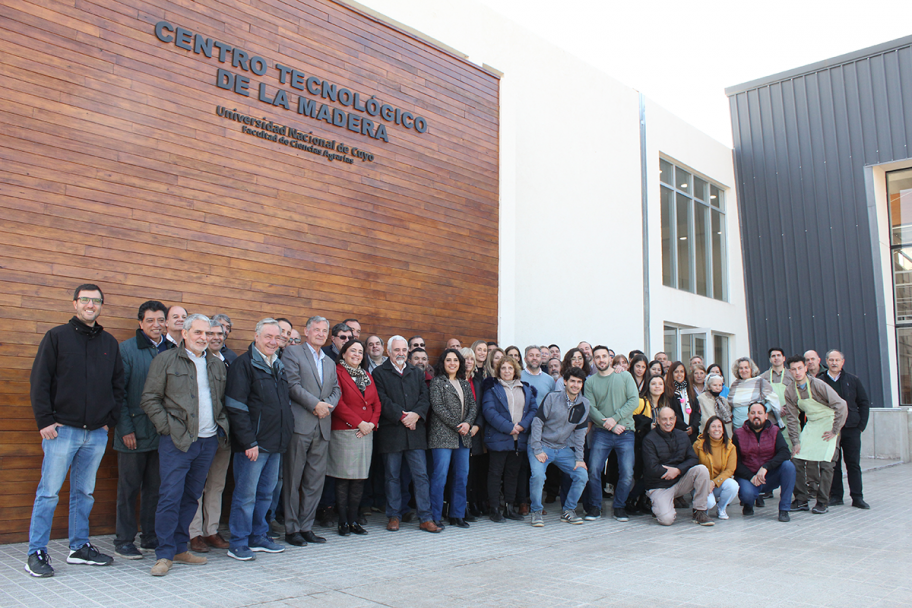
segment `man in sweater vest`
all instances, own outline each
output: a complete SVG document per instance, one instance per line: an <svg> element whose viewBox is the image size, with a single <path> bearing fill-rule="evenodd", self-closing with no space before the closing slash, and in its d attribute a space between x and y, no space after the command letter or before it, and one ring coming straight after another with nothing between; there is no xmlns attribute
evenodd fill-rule
<svg viewBox="0 0 912 608"><path fill-rule="evenodd" d="M791 499L795 484L796 468L789 458L789 448L778 427L769 421L766 406L760 402L749 405L748 419L741 428L734 430L733 440L738 456L735 478L739 485L739 495L744 516L754 515L754 505L757 498L761 493L772 491L780 486L779 521L786 522L790 521Z"/></svg>

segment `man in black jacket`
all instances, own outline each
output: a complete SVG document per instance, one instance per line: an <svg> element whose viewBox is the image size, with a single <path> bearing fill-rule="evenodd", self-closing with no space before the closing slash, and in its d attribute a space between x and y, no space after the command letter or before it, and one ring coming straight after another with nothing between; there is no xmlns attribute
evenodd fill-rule
<svg viewBox="0 0 912 608"><path fill-rule="evenodd" d="M847 420L840 433L834 476L830 491L829 506L843 505L844 489L842 478L842 461L845 460L852 507L869 510L870 506L863 500L862 473L860 464L861 436L868 422L870 402L865 389L858 377L843 370L845 361L843 353L835 349L829 351L826 356L828 371L818 377L831 386L846 403L848 410Z"/></svg>
<svg viewBox="0 0 912 608"><path fill-rule="evenodd" d="M278 321L267 317L256 325L254 343L229 367L225 395L233 451L235 483L229 522L231 533L228 555L242 561L254 559L254 552L280 553L285 548L268 538L269 527L266 516L271 504L281 462L281 454L287 450L294 428L294 421L290 406L289 388L283 364L277 355L279 337L282 331Z"/></svg>
<svg viewBox="0 0 912 608"><path fill-rule="evenodd" d="M693 522L703 526L714 526L707 514L707 498L713 486L707 468L699 463L687 433L675 428L676 414L672 408L665 406L659 409L657 416L658 425L644 438L642 448L644 479L646 492L652 503L652 510L659 524L668 526L673 524L676 518L674 499L694 491L693 512Z"/></svg>
<svg viewBox="0 0 912 608"><path fill-rule="evenodd" d="M74 291L73 302L76 314L67 324L50 329L42 339L31 372L31 403L41 437L44 457L30 524L28 558L25 568L33 577L51 577L54 573L47 550L53 517L60 489L70 469L69 530L69 552L66 563L108 566L114 561L111 557L100 553L89 541L89 517L94 501L93 494L97 470L105 451L108 429L116 425L125 395L123 366L117 341L96 322L103 306L103 294L96 285L83 284Z"/></svg>
<svg viewBox="0 0 912 608"><path fill-rule="evenodd" d="M428 391L423 372L407 362L408 344L404 337L396 335L389 339L387 347L389 358L374 370L373 376L381 403L381 424L377 431L377 452L383 455L385 470L385 486L387 502L388 531L398 531L401 516L409 507L401 504L400 474L403 460L407 461L414 484L416 501L421 522L420 529L435 533L441 530L432 520L429 495L429 484L426 466L427 435L425 423L430 407Z"/></svg>
<svg viewBox="0 0 912 608"><path fill-rule="evenodd" d="M790 519L791 501L796 479L796 469L790 458L790 450L778 426L769 422L766 406L760 402L749 405L748 419L741 428L734 431L732 440L737 452L737 466L734 477L738 483L743 516L754 515L754 503L761 492L772 492L775 488L780 487L779 521L787 523Z"/></svg>

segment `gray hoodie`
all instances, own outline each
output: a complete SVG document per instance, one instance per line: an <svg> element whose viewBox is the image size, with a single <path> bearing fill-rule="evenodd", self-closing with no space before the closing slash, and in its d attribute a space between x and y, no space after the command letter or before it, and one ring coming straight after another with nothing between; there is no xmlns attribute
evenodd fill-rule
<svg viewBox="0 0 912 608"><path fill-rule="evenodd" d="M567 392L563 390L547 394L533 419L531 427L530 447L536 455L543 453L542 445L551 449L559 450L569 446L573 449L577 461L584 461L584 446L590 403L581 393L575 400L570 401Z"/></svg>

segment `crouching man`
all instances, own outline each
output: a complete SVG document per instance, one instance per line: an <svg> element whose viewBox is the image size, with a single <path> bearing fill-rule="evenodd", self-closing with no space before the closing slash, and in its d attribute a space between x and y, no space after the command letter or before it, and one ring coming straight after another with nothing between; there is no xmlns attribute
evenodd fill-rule
<svg viewBox="0 0 912 608"><path fill-rule="evenodd" d="M561 521L572 524L582 524L583 520L575 512L578 501L588 481L588 473L584 457L584 444L590 405L588 400L580 394L587 376L581 368L571 368L564 373L565 390L547 393L532 422L528 453L531 471L530 493L531 497L532 526L541 528L544 524L542 514L542 493L548 464L554 464L573 480L563 507Z"/></svg>
<svg viewBox="0 0 912 608"><path fill-rule="evenodd" d="M693 523L705 526L714 526L707 514L707 497L714 487L708 469L699 463L687 432L675 428L676 414L672 408L664 405L657 413L658 426L644 438L642 447L643 467L646 492L652 503L652 510L659 524L667 526L672 525L676 518L674 499L685 495L694 490L693 513Z"/></svg>

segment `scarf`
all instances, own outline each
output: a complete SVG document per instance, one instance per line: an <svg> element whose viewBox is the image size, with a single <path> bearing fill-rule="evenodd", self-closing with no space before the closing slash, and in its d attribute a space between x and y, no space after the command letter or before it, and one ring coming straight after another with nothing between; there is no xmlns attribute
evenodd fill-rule
<svg viewBox="0 0 912 608"><path fill-rule="evenodd" d="M360 367L356 368L352 367L343 360L342 359L341 364L343 367L349 374L361 393L363 394L370 383L370 379L366 371Z"/></svg>
<svg viewBox="0 0 912 608"><path fill-rule="evenodd" d="M678 398L681 405L681 410L684 415L690 415L692 411L692 407L689 401L688 389L688 384L686 380L682 382L673 381L675 388L675 393Z"/></svg>
<svg viewBox="0 0 912 608"><path fill-rule="evenodd" d="M499 382L503 387L507 397L508 408L510 412L512 421L515 425L522 419L522 415L525 399L525 395L522 386L521 380L515 379L509 382L500 379Z"/></svg>

